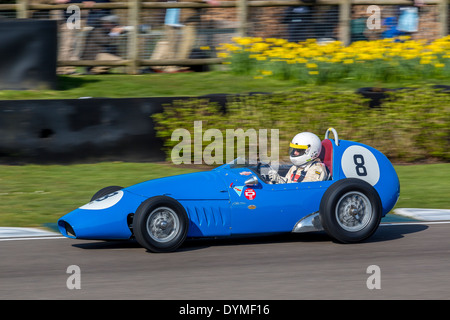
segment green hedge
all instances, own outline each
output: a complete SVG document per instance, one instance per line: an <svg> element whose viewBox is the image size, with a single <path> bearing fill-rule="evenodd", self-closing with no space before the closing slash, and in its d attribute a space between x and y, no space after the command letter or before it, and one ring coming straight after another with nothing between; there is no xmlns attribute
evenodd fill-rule
<svg viewBox="0 0 450 320"><path fill-rule="evenodd" d="M202 121L202 131L214 128L219 130L225 134L225 130L241 128L245 131L249 129L279 129L279 156L287 155L290 141L295 134L304 131L314 132L322 138L327 128L332 127L336 129L341 139L357 141L375 147L395 162L412 162L424 160L450 161L450 94L427 88L412 88L390 92L380 108L368 108L369 101L355 92L337 92L331 89L316 88L300 89L296 92L236 97L228 101L225 113L221 111L221 106L203 99L179 100L170 105L165 106L164 112L153 116L156 126L157 136L163 139L167 158L171 159L171 150L180 142L171 140L172 132L178 128L184 128L193 134L194 121ZM203 141L203 150L211 141Z"/></svg>

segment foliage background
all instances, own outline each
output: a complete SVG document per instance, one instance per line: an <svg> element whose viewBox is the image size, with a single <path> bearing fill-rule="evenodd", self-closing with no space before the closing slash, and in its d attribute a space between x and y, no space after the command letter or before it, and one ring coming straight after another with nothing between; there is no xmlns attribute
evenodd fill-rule
<svg viewBox="0 0 450 320"><path fill-rule="evenodd" d="M170 160L172 148L180 141L171 141L171 135L175 129L184 128L193 134L194 121L202 121L203 132L209 129L218 129L223 132L227 129L279 129L279 155L287 154L289 143L294 135L303 131L310 131L322 136L329 127L335 127L341 139L357 141L374 147L382 152L395 162L450 161L450 94L430 87L402 89L389 92L380 108L368 108L369 101L359 94L351 92L338 92L332 89L317 87L313 89L302 88L302 91L263 95L241 96L229 100L225 107L226 112L218 105L210 102L206 99L177 100L173 104L165 106L164 112L153 116L158 137L163 138L167 157ZM212 142L203 141L203 149Z"/></svg>

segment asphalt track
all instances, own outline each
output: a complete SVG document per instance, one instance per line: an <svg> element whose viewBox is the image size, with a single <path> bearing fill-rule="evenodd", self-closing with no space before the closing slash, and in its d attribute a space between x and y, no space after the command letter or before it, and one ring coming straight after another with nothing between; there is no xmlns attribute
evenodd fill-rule
<svg viewBox="0 0 450 320"><path fill-rule="evenodd" d="M316 233L226 240L203 241L188 241L175 253L151 254L134 242L118 242L86 241L56 238L47 238L28 240L0 241L0 299L195 299L249 299L253 300L304 299L450 299L450 224L438 222L382 225L368 241L358 244L346 245L335 243L323 232ZM80 267L80 289L68 289L66 283L71 274L66 271L71 264ZM380 289L368 289L367 280L372 274L367 271L372 264L379 267Z"/></svg>

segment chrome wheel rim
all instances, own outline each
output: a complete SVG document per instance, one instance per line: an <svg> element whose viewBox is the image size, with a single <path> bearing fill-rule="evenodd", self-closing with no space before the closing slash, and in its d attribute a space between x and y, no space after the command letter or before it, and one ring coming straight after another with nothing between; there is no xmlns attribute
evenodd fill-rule
<svg viewBox="0 0 450 320"><path fill-rule="evenodd" d="M161 207L152 211L148 216L146 225L149 236L154 240L158 242L163 243L168 242L175 238L179 231L180 227L180 222L178 216L173 209L166 207Z"/></svg>
<svg viewBox="0 0 450 320"><path fill-rule="evenodd" d="M335 215L336 213L336 219L340 227L347 231L352 232L357 232L364 229L369 223L373 214L372 211L372 206L367 196L362 193L356 191L352 191L343 195L339 200L336 206Z"/></svg>

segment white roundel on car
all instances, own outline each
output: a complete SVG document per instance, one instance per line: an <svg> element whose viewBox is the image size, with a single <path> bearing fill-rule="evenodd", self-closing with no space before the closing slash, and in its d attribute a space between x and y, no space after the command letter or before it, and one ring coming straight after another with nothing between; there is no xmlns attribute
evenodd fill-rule
<svg viewBox="0 0 450 320"><path fill-rule="evenodd" d="M97 210L106 209L111 207L118 203L124 195L123 191L119 190L107 195L106 195L88 203L80 208L80 209L91 210Z"/></svg>
<svg viewBox="0 0 450 320"><path fill-rule="evenodd" d="M344 173L347 178L356 178L361 179L367 182L373 186L377 183L380 177L380 171L377 159L376 158L371 151L364 147L356 145L349 147L345 150L341 159L341 166Z"/></svg>

